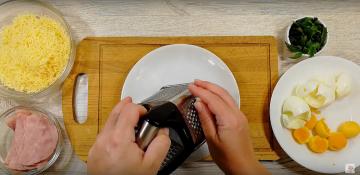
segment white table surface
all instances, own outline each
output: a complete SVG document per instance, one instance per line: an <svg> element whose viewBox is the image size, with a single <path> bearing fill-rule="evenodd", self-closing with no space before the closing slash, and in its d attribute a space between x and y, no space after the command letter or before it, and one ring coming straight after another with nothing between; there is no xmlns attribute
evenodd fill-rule
<svg viewBox="0 0 360 175"><path fill-rule="evenodd" d="M321 55L333 55L349 59L360 64L360 1L298 1L294 0L290 1L262 0L242 2L233 0L147 0L87 0L48 0L48 2L62 12L70 26L77 43L87 36L189 36L260 35L274 35L278 40L278 47L280 59L280 72L282 73L295 63L286 60L287 54L283 41L286 27L294 19L305 16L318 16L327 25L329 33L329 41ZM304 168L292 160L284 153L279 161L261 161L273 174L318 174ZM70 149L65 153L67 158L43 174L86 174L86 165L74 156ZM175 174L223 174L213 162L194 162L185 164L173 173ZM37 105L49 110L62 119L60 91ZM17 105L12 100L1 98L0 103L1 112L10 106ZM360 174L360 168L357 168L357 174ZM5 174L1 169L0 174Z"/></svg>

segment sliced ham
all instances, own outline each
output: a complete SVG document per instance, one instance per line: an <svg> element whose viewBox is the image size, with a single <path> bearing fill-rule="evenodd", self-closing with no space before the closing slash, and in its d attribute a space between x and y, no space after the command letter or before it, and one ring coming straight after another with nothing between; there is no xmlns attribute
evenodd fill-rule
<svg viewBox="0 0 360 175"><path fill-rule="evenodd" d="M25 138L24 143L26 143L26 149L29 150L24 150L20 156L23 165L29 166L37 163L48 158L53 153L55 149L57 144L58 138L57 128L52 124L51 124L49 120L43 117L35 116L35 114L26 117L25 128L26 132L29 133Z"/></svg>
<svg viewBox="0 0 360 175"><path fill-rule="evenodd" d="M21 153L22 149L22 144L25 136L24 123L25 120L24 120L26 116L18 116L20 117L14 116L17 118L16 121L16 126L15 131L11 146L9 150L5 160L5 164L11 169L18 170L26 170L26 168L18 162L19 162L19 156L17 156Z"/></svg>
<svg viewBox="0 0 360 175"><path fill-rule="evenodd" d="M8 126L9 127L13 130L15 130L16 124L16 119L21 116L27 116L32 114L31 111L23 109L20 109L15 111L15 115L7 119L6 122Z"/></svg>
<svg viewBox="0 0 360 175"><path fill-rule="evenodd" d="M27 111L17 111L15 115L12 117L13 119L7 121L8 126L14 129L15 134L12 143L5 160L5 165L9 168L15 170L22 171L29 170L42 167L46 164L53 153L56 147L58 140L58 135L57 128L44 116L38 113Z"/></svg>

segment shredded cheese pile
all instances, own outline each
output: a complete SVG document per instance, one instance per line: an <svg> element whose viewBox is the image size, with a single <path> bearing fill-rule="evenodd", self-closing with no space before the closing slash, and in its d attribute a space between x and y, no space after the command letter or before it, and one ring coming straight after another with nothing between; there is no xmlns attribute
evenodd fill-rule
<svg viewBox="0 0 360 175"><path fill-rule="evenodd" d="M70 38L63 27L57 22L49 17L32 14L26 14L15 17L11 25L3 27L0 33L0 82L7 87L20 92L32 93L41 91L49 86L60 76L68 62L70 51Z"/></svg>

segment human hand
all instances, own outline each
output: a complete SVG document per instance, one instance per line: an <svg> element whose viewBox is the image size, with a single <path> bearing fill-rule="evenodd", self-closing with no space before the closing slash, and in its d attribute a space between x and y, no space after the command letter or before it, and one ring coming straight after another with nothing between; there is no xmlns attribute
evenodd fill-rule
<svg viewBox="0 0 360 175"><path fill-rule="evenodd" d="M158 134L150 144L145 152L141 149L139 147L135 141L135 131L134 129L138 122L141 115L145 114L146 110L143 106L132 103L131 97L127 97L116 105L110 115L102 131L98 136L95 143L90 150L88 160L87 162L89 174L96 175L101 175L105 174L110 175L152 175L157 173L160 168L162 162L165 158L169 149L171 143L168 134L168 129L161 129Z"/></svg>
<svg viewBox="0 0 360 175"><path fill-rule="evenodd" d="M195 83L189 85L189 89L192 94L200 99L195 103L195 107L198 111L200 120L208 145L212 157L218 166L227 174L268 174L265 168L256 160L251 141L249 131L248 121L244 114L239 110L238 106L228 92L224 89L216 85L209 82L199 80L195 80Z"/></svg>

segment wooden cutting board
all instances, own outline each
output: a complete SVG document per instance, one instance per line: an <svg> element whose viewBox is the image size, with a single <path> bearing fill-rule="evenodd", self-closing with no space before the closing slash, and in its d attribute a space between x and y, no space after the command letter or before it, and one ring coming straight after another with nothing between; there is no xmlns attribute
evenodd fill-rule
<svg viewBox="0 0 360 175"><path fill-rule="evenodd" d="M120 93L125 79L128 73L134 64L146 54L159 47L170 44L178 44L183 43L197 45L211 51L225 62L233 73L240 89L241 99L241 110L247 115L250 126L251 135L257 158L261 160L277 160L279 157L274 150L275 139L271 130L269 118L269 103L273 88L278 78L278 61L276 41L272 36L248 36L244 37L240 36L218 36L216 37L106 37L93 37L87 38L80 42L77 49L76 59L71 73L64 83L63 90L63 109L65 126L71 141L74 151L82 160L86 161L89 150L95 140L97 135L105 123L108 116L114 106L120 100ZM74 119L74 106L73 102L74 88L76 77L83 73L88 74L88 116L87 121L83 124L78 124Z"/></svg>

